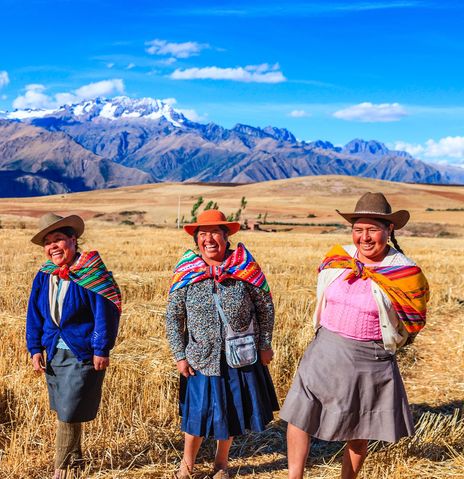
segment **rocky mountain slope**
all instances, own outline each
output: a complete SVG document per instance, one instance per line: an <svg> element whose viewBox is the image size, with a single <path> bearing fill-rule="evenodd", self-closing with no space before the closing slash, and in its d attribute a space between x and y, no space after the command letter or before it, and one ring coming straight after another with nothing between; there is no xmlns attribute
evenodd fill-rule
<svg viewBox="0 0 464 479"><path fill-rule="evenodd" d="M61 193L150 183L154 181L153 177L149 174L140 170L129 168L97 155L86 149L75 141L64 132L56 131L50 131L31 125L16 122L0 121L0 186L1 196L25 196Z"/></svg>
<svg viewBox="0 0 464 479"><path fill-rule="evenodd" d="M148 98L140 99L117 97L110 100L104 99L91 100L53 110L26 110L4 113L0 125L0 180L2 185L7 177L19 188L16 194L11 188L4 189L3 195L46 194L67 191L77 191L159 181L189 181L245 183L310 175L337 174L360 176L404 182L464 184L464 169L434 165L417 160L406 152L389 150L384 144L376 141L353 140L343 147L337 147L326 141L300 142L286 129L272 127L260 128L239 124L229 130L213 123L205 124L191 122L168 103Z"/></svg>

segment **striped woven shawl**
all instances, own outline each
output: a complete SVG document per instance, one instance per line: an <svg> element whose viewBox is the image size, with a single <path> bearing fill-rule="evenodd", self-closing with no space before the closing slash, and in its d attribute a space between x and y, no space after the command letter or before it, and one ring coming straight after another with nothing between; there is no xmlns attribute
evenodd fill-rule
<svg viewBox="0 0 464 479"><path fill-rule="evenodd" d="M353 270L344 280L349 280L354 278L371 279L379 285L389 298L398 316L408 333L416 334L425 326L426 318L426 304L429 299L429 288L427 280L419 267L403 265L397 266L384 266L366 267L363 263L349 255L341 245L335 245L328 253L319 267L319 272L327 268L340 268Z"/></svg>
<svg viewBox="0 0 464 479"><path fill-rule="evenodd" d="M250 253L241 242L237 247L227 259L219 266L209 266L200 256L190 249L186 251L176 266L172 280L170 289L170 293L176 290L195 283L211 278L218 282L221 282L228 278L247 282L262 289L269 293L269 287L263 272Z"/></svg>
<svg viewBox="0 0 464 479"><path fill-rule="evenodd" d="M121 313L121 295L120 290L110 271L108 271L97 251L91 251L89 252L83 252L75 263L69 267L65 266L59 267L49 260L40 268L40 271L48 274L57 275L63 279L68 279L83 287L103 296L115 304Z"/></svg>

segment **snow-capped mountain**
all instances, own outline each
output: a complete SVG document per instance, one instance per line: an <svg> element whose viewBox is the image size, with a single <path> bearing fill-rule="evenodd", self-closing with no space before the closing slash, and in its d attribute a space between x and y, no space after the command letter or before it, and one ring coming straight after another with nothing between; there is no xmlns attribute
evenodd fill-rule
<svg viewBox="0 0 464 479"><path fill-rule="evenodd" d="M368 177L402 182L464 184L464 169L448 166L434 165L415 159L406 152L394 151L378 141L353 140L343 147L321 140L309 142L299 141L289 130L270 126L263 128L241 124L229 129L213 123L203 124L190 121L172 107L172 102L149 98L135 99L122 96L111 99L95 99L61 107L54 110L20 110L0 115L0 196L19 196L111 187L159 181L190 181L244 183L311 175L337 174Z"/></svg>
<svg viewBox="0 0 464 479"><path fill-rule="evenodd" d="M87 100L74 104L62 106L56 109L35 109L15 110L11 112L4 112L0 113L0 118L22 120L49 117L73 117L82 121L88 121L96 119L115 120L129 120L133 119L158 120L163 119L177 127L181 127L186 120L184 116L173 108L169 102L151 98L132 99L126 96L119 96L111 99L98 98L91 100Z"/></svg>
<svg viewBox="0 0 464 479"><path fill-rule="evenodd" d="M59 110L49 109L18 109L11 112L7 111L0 111L0 119L20 120L24 120L36 118L41 118L46 116L55 114Z"/></svg>

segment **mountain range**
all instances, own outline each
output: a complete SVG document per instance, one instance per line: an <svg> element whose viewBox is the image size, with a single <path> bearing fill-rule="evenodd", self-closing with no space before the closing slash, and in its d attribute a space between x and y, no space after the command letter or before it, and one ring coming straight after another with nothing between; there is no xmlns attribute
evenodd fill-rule
<svg viewBox="0 0 464 479"><path fill-rule="evenodd" d="M268 126L263 128L240 124L228 129L213 123L205 124L190 121L169 103L149 98L135 99L122 96L111 99L97 99L47 110L18 110L11 112L0 112L0 184L3 197L42 195L169 181L244 183L311 175L336 174L367 177L404 182L449 184L464 184L464 169L448 166L434 165L415 159L406 152L390 150L381 142L356 139L340 148L327 141L301 142L287 129Z"/></svg>

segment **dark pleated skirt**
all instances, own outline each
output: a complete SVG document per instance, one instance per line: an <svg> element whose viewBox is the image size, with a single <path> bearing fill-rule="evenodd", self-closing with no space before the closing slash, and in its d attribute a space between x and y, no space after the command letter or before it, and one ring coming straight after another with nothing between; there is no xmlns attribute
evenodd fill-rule
<svg viewBox="0 0 464 479"><path fill-rule="evenodd" d="M49 395L50 408L56 412L60 421L73 423L91 421L96 417L101 399L103 381L106 371L96 371L91 360L82 362L78 360L70 350L58 349L51 362L47 363L46 377Z"/></svg>
<svg viewBox="0 0 464 479"><path fill-rule="evenodd" d="M381 342L373 341L358 341L346 338L320 327L315 338L308 347L302 359L291 387L280 413L281 418L317 438L328 441L342 441L354 439L365 439L395 442L414 433L414 426L404 387L395 356L385 351Z"/></svg>
<svg viewBox="0 0 464 479"><path fill-rule="evenodd" d="M273 411L278 411L278 403L271 377L267 367L258 362L250 366L235 369L228 366L224 357L221 361L221 376L205 376L198 371L187 379L181 376L180 391L180 413L182 417L181 426L182 431L195 436L212 437L217 440L225 440L232 436L243 435L247 429L260 433L273 418Z"/></svg>

